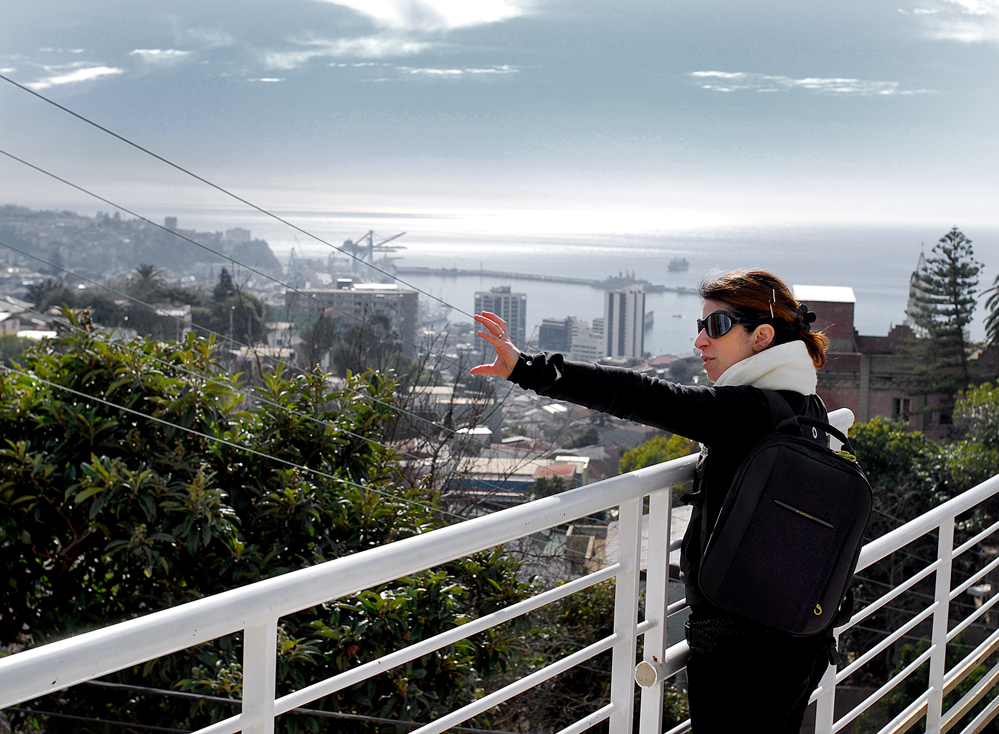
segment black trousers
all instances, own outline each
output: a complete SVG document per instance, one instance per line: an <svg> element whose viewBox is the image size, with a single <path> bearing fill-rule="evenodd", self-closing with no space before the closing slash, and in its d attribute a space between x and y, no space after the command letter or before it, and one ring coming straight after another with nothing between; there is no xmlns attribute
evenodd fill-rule
<svg viewBox="0 0 999 734"><path fill-rule="evenodd" d="M831 639L825 636L800 638L766 630L723 630L721 634L705 636L697 631L697 621L692 615L686 634L692 650L687 664L688 696L693 734L730 734L734 732L757 730L773 734L798 734L810 696L818 685L829 664ZM691 635L691 623L696 633Z"/></svg>

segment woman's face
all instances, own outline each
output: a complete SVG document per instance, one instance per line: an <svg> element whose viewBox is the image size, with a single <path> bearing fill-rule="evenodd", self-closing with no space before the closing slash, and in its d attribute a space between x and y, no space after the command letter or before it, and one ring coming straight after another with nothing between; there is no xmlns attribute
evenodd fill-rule
<svg viewBox="0 0 999 734"><path fill-rule="evenodd" d="M732 365L756 353L770 343L762 344L760 337L762 326L751 330L741 325L736 325L727 333L717 338L710 338L702 328L693 345L700 350L703 366L709 379L714 383ZM731 313L731 309L724 303L711 300L704 300L701 319L713 312L721 310Z"/></svg>

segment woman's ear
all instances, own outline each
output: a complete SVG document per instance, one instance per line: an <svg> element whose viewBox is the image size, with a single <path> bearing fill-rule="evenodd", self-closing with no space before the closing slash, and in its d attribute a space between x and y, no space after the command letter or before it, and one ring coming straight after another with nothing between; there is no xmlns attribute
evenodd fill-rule
<svg viewBox="0 0 999 734"><path fill-rule="evenodd" d="M775 330L773 326L769 324L764 324L757 327L754 333L754 341L753 346L754 352L760 352L770 347L773 343L775 336Z"/></svg>

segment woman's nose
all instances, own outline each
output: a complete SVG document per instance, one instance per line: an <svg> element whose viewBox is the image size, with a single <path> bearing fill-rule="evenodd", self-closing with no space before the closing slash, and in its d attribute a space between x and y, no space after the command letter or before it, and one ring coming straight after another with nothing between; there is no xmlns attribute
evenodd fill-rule
<svg viewBox="0 0 999 734"><path fill-rule="evenodd" d="M694 344L695 348L702 349L706 347L709 343L709 339L704 328L698 334L695 339Z"/></svg>

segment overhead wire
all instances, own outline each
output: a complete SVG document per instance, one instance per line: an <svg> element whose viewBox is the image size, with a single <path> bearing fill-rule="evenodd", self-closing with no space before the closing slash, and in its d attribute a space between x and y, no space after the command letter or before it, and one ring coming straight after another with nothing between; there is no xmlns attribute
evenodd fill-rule
<svg viewBox="0 0 999 734"><path fill-rule="evenodd" d="M402 501L402 498L369 485L364 485L315 469L286 460L220 437L211 435L128 407L45 379L35 374L12 368L5 365L0 365L0 371L22 376L53 389L59 390L83 399L93 401L104 405L159 424L244 452L341 484L396 500ZM438 508L413 500L408 500L409 503L435 513Z"/></svg>
<svg viewBox="0 0 999 734"><path fill-rule="evenodd" d="M144 359L149 359L174 371L180 372L241 395L248 400L255 400L276 409L325 427L328 423L314 416L273 401L258 392L243 389L229 382L220 382L215 379L193 371L180 364L167 361L139 349L134 348L127 342L116 340L112 342L117 347ZM397 447L367 436L356 433L338 425L337 432L388 449L398 456L415 461L420 461L422 457L411 454ZM460 522L468 518L440 507L438 514ZM91 335L88 331L69 322L63 325L83 335ZM44 318L45 314L26 308L25 312ZM393 495L399 502L410 503L409 499L397 495ZM383 402L369 396L363 396L375 403ZM498 491L502 488L493 484L493 489ZM0 246L5 244L0 240Z"/></svg>
<svg viewBox="0 0 999 734"><path fill-rule="evenodd" d="M90 279L0 240L0 245L46 265L60 270L151 309L156 311L156 307L141 300L127 293ZM293 415L324 425L326 424L317 418L272 401L257 393L253 393L228 383L220 383L208 377L208 381ZM358 391L352 391L354 395L358 395L374 403L396 410L402 414L415 419L427 421L432 426L442 431L455 433L455 430L422 417L417 414ZM370 437L361 436L341 427L337 431L393 451L397 454L414 461L421 461L422 457L411 454L396 446L384 443ZM166 362L146 353L142 353L119 341L116 345L134 353L169 366L170 368L201 378L205 376L193 372L180 365ZM439 512L443 515L458 520L463 520L468 518L446 510L442 507ZM542 466L535 459L523 458L524 465ZM485 483L495 492L502 491L503 487L492 482ZM44 314L28 309L26 311L45 319ZM87 331L70 323L69 327L83 333ZM223 335L207 330L212 335L225 339ZM408 502L404 497L395 496L399 501ZM185 324L189 324L185 320L181 320Z"/></svg>
<svg viewBox="0 0 999 734"><path fill-rule="evenodd" d="M284 218L250 201L166 158L114 131L12 79L0 72L1 79L85 123L144 153L186 175L255 210L316 241L321 243L406 286L471 318L472 314L445 301L364 260ZM109 205L118 206L108 201ZM75 186L67 181L68 185Z"/></svg>
<svg viewBox="0 0 999 734"><path fill-rule="evenodd" d="M30 88L15 81L1 72L1 79L76 118L83 122L96 128L122 142L189 176L227 196L304 235L360 262L364 263L364 260L340 248L315 234L207 179L90 119L62 105ZM436 297L379 268L372 263L365 263L377 271L451 308L455 307ZM463 310L455 309L464 315L472 316Z"/></svg>
<svg viewBox="0 0 999 734"><path fill-rule="evenodd" d="M393 275L274 213L185 168L114 131L50 99L0 73L1 79L95 128L214 189L291 228L434 300L459 312L471 316L467 312ZM6 156L62 183L99 200L136 218L229 261L296 293L310 298L324 306L329 305L311 294L307 294L263 272L175 231L165 227L85 188L4 150L0 150ZM363 323L371 323L352 315L348 314ZM453 433L454 429L438 426L442 429ZM399 410L398 406L390 406L395 410ZM536 463L530 459L527 464Z"/></svg>
<svg viewBox="0 0 999 734"><path fill-rule="evenodd" d="M242 700L183 691L179 691L127 684L122 684L105 681L95 680L82 683L88 686L129 691L169 697L176 697L232 705L242 705ZM424 722L415 722L343 712L337 712L299 707L287 712L303 715L308 715L401 726L407 728L416 728L428 725ZM514 734L511 732L456 726L448 729L469 734Z"/></svg>
<svg viewBox="0 0 999 734"><path fill-rule="evenodd" d="M69 181L47 170L29 162L0 148L0 153L39 172L103 202L159 229L226 259L234 265L238 265L298 294L308 297L324 306L331 305L312 295L303 293L292 286L246 265L235 259L206 246L182 234L169 229L137 213L79 185ZM21 254L38 260L83 280L115 292L124 297L141 302L130 296L98 282L41 259L9 244L0 243L4 246ZM229 340L256 352L256 348L251 345L244 344L229 336ZM366 325L370 323L353 314L346 313L349 317ZM442 430L454 432L454 430L438 424L435 426ZM378 326L374 328L382 333L391 334ZM431 353L431 356L440 357L444 355ZM227 338L216 332L211 332L222 338ZM426 420L425 418L412 414L420 420ZM417 350L420 345L410 344ZM391 406L393 410L399 410L398 406ZM512 386L507 389L508 395L512 390ZM150 304L141 304L154 309ZM541 401L528 396L531 400Z"/></svg>

